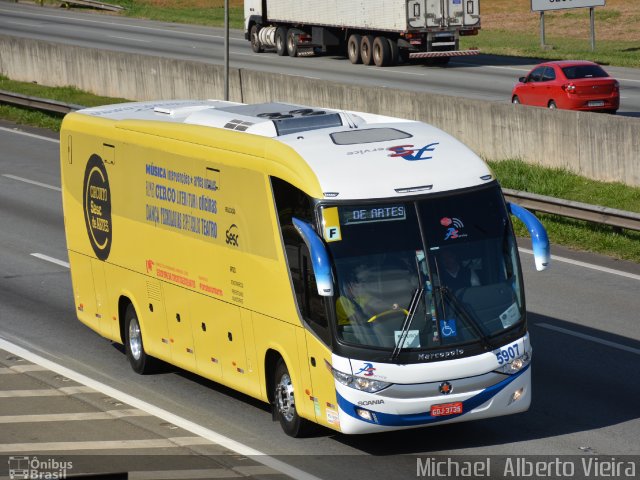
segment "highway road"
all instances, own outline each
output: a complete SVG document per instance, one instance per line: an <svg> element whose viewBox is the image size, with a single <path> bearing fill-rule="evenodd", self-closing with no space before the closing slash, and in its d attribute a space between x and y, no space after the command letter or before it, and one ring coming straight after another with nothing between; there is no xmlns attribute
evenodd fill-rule
<svg viewBox="0 0 640 480"><path fill-rule="evenodd" d="M345 58L329 56L314 58L279 57L274 53L254 54L241 31L232 30L230 36L230 66L324 79L340 82L379 86L500 102L509 102L511 90L519 77L525 75L537 61L533 59L484 55L454 59L446 67L417 64L383 68L353 65ZM96 14L0 1L0 32L9 35L96 48L155 55L218 64L223 64L223 29L210 28L116 17L112 15ZM640 69L606 67L609 73L620 81L621 89L621 102L620 115L640 117Z"/></svg>
<svg viewBox="0 0 640 480"><path fill-rule="evenodd" d="M324 429L306 440L286 437L266 405L174 368L149 377L133 374L121 349L100 337L76 320L65 246L56 133L25 130L0 121L0 346L0 350L22 349L72 372L66 376L105 386L149 413L160 417L188 430L191 454L200 457L208 454L193 437L200 435L233 452L260 452L259 464L276 459L276 470L291 477L305 479L403 479L416 477L416 462L432 458L459 458L470 455L486 458L495 455L546 455L547 462L561 456L633 459L640 468L640 422L638 370L640 366L640 295L640 265L553 247L554 261L548 272L536 272L525 244L521 252L527 292L527 308L533 347L533 403L530 412L488 420L368 436L344 436ZM116 438L122 421L93 426L93 440ZM42 436L42 423L35 425L25 419L20 431L37 443ZM0 424L20 412L10 411L0 394ZM0 446L16 443L9 428L1 427ZM71 434L88 422L67 422L57 428ZM141 441L142 429L129 432L128 441ZM263 473L252 478L281 478ZM47 428L54 428L56 419L50 419ZM187 434L166 434L184 439ZM6 364L14 357L1 357ZM75 449L89 448L76 443Z"/></svg>

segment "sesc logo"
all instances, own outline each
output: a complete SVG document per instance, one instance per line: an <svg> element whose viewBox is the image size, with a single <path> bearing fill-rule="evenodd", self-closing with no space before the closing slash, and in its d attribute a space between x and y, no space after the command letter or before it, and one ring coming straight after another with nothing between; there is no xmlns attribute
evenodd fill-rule
<svg viewBox="0 0 640 480"><path fill-rule="evenodd" d="M225 232L226 236L226 244L234 247L238 247L239 245L239 235L238 228L236 224L232 224Z"/></svg>

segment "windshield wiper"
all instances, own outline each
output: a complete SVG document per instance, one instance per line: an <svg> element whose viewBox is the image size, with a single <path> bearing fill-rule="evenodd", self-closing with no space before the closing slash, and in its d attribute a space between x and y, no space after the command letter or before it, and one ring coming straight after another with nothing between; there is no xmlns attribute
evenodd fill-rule
<svg viewBox="0 0 640 480"><path fill-rule="evenodd" d="M415 289L409 306L407 315L404 320L400 336L395 346L390 358L392 362L396 360L400 353L406 340L412 322L424 290L425 288L421 287Z"/></svg>
<svg viewBox="0 0 640 480"><path fill-rule="evenodd" d="M441 296L446 296L454 307L462 317L465 322L473 328L487 350L491 350L495 348L491 343L488 337L484 332L481 326L475 318L468 312L466 308L455 295L452 293L450 288L446 286L438 286L434 289L439 292Z"/></svg>

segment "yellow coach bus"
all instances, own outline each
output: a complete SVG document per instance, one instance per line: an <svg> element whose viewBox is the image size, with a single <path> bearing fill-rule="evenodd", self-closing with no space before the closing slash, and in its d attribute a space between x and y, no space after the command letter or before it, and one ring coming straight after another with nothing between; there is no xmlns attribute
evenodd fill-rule
<svg viewBox="0 0 640 480"><path fill-rule="evenodd" d="M366 433L477 419L520 412L529 408L532 352L525 316L524 288L510 213L526 223L533 237L536 267L544 270L549 260L549 244L543 227L529 211L505 202L499 185L484 161L449 135L424 123L376 115L275 103L248 105L228 102L184 100L130 103L85 109L65 116L61 131L61 172L66 234L76 313L80 321L103 336L124 346L132 368L141 375L152 371L160 359L272 404L275 413L287 435L302 436L314 422L344 433Z"/></svg>

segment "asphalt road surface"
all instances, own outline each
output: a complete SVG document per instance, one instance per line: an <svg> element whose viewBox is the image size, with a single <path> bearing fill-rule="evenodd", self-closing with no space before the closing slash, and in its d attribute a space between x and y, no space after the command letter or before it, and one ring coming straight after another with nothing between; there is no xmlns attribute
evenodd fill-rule
<svg viewBox="0 0 640 480"><path fill-rule="evenodd" d="M520 76L524 76L538 61L534 59L485 55L454 58L447 67L417 64L383 68L351 64L346 58L330 56L314 58L300 58L280 57L273 53L254 54L242 31L232 30L230 34L230 66L324 79L339 82L378 86L499 102L509 102L512 88ZM30 38L102 49L157 55L169 58L178 58L217 64L224 64L224 34L222 29L156 22L60 9L46 8L0 1L0 32L7 35ZM619 115L640 117L640 69L606 67L607 71L619 81L621 86L621 105Z"/></svg>
<svg viewBox="0 0 640 480"><path fill-rule="evenodd" d="M122 349L103 339L76 320L65 246L56 134L44 132L29 134L2 122L0 126L0 218L0 342L29 352L61 367L77 385L107 385L111 397L123 399L152 415L181 427L178 438L202 436L242 455L260 452L260 464L276 459L276 471L300 479L400 479L416 477L416 463L431 458L471 455L486 459L493 455L569 455L578 458L622 458L626 455L640 455L640 385L638 374L640 363L640 294L640 265L553 248L554 261L548 272L535 272L532 257L525 248L521 252L526 285L528 314L533 347L533 403L529 412L507 417L423 429L364 436L344 436L324 429L309 439L291 439L284 434L264 404L183 371L172 370L146 377L132 373ZM113 439L119 422L106 422L92 440ZM0 422L21 413L0 397ZM0 429L0 445L17 443L4 425ZM41 431L41 425L24 422L26 432ZM71 432L84 422L67 422L65 430ZM53 403L44 403L39 413L52 413ZM1 368L12 368L9 357L2 357ZM208 455L191 446L192 455ZM278 478L264 472L255 478ZM39 435L25 435L37 443ZM127 438L138 441L134 430Z"/></svg>

